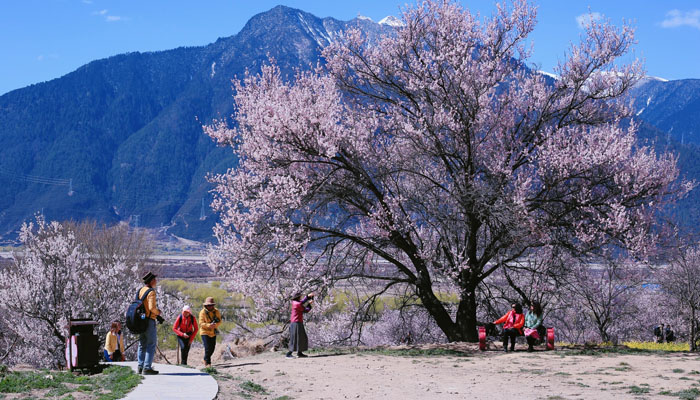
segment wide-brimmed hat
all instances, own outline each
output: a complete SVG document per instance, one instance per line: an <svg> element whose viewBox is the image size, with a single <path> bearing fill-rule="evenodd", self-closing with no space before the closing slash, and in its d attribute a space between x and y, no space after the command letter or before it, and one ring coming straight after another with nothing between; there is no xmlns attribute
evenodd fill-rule
<svg viewBox="0 0 700 400"><path fill-rule="evenodd" d="M210 305L215 305L215 302L213 297L208 297L204 300L206 301L202 304L205 306Z"/></svg>
<svg viewBox="0 0 700 400"><path fill-rule="evenodd" d="M150 271L142 278L144 283L147 284L152 280L156 278L157 276L151 272Z"/></svg>

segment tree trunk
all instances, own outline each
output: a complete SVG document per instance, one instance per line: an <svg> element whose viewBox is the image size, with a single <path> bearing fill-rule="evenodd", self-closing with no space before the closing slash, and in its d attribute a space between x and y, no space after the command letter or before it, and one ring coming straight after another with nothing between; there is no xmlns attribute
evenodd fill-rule
<svg viewBox="0 0 700 400"><path fill-rule="evenodd" d="M456 321L457 329L460 333L463 341L474 342L478 342L477 319L477 314L476 293L474 288L471 288L464 291L457 310Z"/></svg>
<svg viewBox="0 0 700 400"><path fill-rule="evenodd" d="M438 326L446 336L449 342L464 341L468 340L464 333L452 319L442 303L435 295L429 283L424 285L417 285L418 294L425 308L435 321Z"/></svg>
<svg viewBox="0 0 700 400"><path fill-rule="evenodd" d="M696 317L695 319L696 312L695 308L691 307L690 331L689 340L689 349L692 353L693 352L697 351L696 340Z"/></svg>

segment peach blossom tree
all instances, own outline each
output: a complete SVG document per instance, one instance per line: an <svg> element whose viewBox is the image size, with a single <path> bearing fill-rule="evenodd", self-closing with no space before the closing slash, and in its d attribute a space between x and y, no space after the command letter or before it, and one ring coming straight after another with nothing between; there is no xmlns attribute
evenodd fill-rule
<svg viewBox="0 0 700 400"><path fill-rule="evenodd" d="M98 323L95 330L101 344L112 321L123 321L126 307L133 299L140 284L139 277L149 254L149 240L142 233L129 231L125 226L107 227L88 222L80 223L49 221L38 215L35 222L24 223L20 232L21 247L13 255L12 263L0 271L0 307L2 314L0 325L4 327L0 355L7 364L22 363L45 367L65 365L64 353L68 321L72 318L90 318ZM183 302L159 290L159 308L166 311L165 318L175 318Z"/></svg>
<svg viewBox="0 0 700 400"><path fill-rule="evenodd" d="M657 239L652 232L656 210L692 185L677 181L676 158L637 143L635 123L622 124L632 111L622 98L641 75L640 64L623 65L618 62L634 42L632 29L591 21L579 43L571 46L554 72L559 77L553 81L528 67L529 49L526 39L535 26L536 9L522 0L499 6L492 17L482 19L451 1L425 1L403 13L404 26L377 41L370 41L358 30L349 30L323 50L324 65L287 77L273 63L235 83L235 126L218 120L204 130L221 145L232 146L240 165L210 179L216 184L213 206L222 218L214 230L218 243L210 253L210 263L221 273L229 276L235 289L249 295L256 303L256 312L281 319L288 311L287 297L295 290L317 290L321 296L338 294L330 289L350 285L363 287L365 300L408 290L451 341L477 340L477 289L496 270L517 265L535 252L564 252L582 260L610 246L641 257L653 250ZM447 301L439 292L458 294L456 301Z"/></svg>

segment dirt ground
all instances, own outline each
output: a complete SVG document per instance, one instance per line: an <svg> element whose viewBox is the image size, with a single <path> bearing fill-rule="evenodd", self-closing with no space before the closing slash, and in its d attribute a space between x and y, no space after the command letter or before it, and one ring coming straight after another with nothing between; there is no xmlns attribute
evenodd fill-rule
<svg viewBox="0 0 700 400"><path fill-rule="evenodd" d="M505 399L509 398L530 399L667 399L680 398L691 399L700 394L700 356L680 353L609 354L583 355L578 350L566 350L526 352L524 346L516 348L515 352L503 353L495 349L484 352L479 352L473 344L455 344L439 346L438 351L459 351L459 354L409 356L400 354L410 348L396 347L381 351L355 351L344 349L310 352L307 359L286 359L283 352L265 352L260 354L232 358L226 354L226 344L219 344L213 364L218 373L219 393L217 400L249 398L258 399L378 399L386 400L429 399ZM201 365L201 349L194 348L190 356L191 364L197 366ZM436 351L424 346L421 351Z"/></svg>

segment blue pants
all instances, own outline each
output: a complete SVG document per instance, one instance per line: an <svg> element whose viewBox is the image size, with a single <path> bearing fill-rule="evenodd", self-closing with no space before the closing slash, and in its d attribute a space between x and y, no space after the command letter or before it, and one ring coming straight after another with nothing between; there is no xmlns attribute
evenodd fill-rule
<svg viewBox="0 0 700 400"><path fill-rule="evenodd" d="M188 358L188 354L190 349L190 339L188 338L183 338L178 336L177 339L180 348L181 362L182 365L187 365Z"/></svg>
<svg viewBox="0 0 700 400"><path fill-rule="evenodd" d="M152 363L154 358L157 342L157 338L156 323L154 319L149 319L147 328L145 332L139 335L139 342L137 360L138 358L138 367L145 370L152 369Z"/></svg>
<svg viewBox="0 0 700 400"><path fill-rule="evenodd" d="M216 344L216 337L210 337L206 335L201 335L202 340L205 352L204 356L204 360L206 364L211 364L211 357L214 352Z"/></svg>

